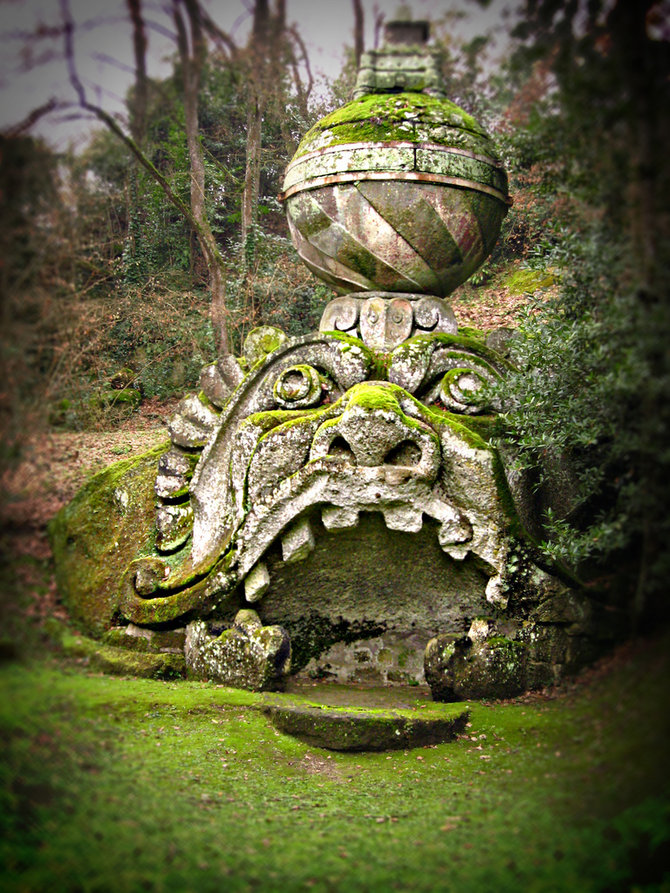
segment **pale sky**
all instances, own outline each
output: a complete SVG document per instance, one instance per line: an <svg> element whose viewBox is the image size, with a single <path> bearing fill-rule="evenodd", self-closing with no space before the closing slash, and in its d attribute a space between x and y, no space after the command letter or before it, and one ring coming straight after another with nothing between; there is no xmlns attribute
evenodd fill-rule
<svg viewBox="0 0 670 893"><path fill-rule="evenodd" d="M24 120L31 110L53 97L64 100L74 98L62 58L62 37L49 37L48 30L60 22L60 0L0 0L0 128ZM69 0L77 24L76 45L78 71L92 98L111 112L122 112L125 93L133 78L132 48L125 0ZM333 77L339 73L344 55L344 47L353 43L353 14L350 0L287 0L288 20L297 24L308 49L313 73ZM452 11L463 11L466 15L454 25L456 35L468 37L487 32L500 33L503 11L514 7L512 0L494 0L485 9L475 0L413 0L408 4L414 17L435 20ZM173 31L167 0L144 0L145 18L154 24L149 33L149 74L155 76L167 74L165 59L174 52L174 45L167 33ZM205 0L212 18L242 46L245 42L250 20L251 0ZM57 148L64 148L72 139L80 143L90 125L70 120L66 113L43 119L33 130ZM372 48L375 13L379 11L391 19L399 7L398 0L363 0L366 29L366 49ZM39 42L24 40L22 36L39 28L45 36Z"/></svg>

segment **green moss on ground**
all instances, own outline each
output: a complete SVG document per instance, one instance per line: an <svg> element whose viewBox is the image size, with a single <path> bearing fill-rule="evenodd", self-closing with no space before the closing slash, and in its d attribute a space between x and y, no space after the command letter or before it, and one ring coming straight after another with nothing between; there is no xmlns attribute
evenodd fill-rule
<svg viewBox="0 0 670 893"><path fill-rule="evenodd" d="M0 774L0 870L5 893L48 890L204 891L269 889L330 891L400 889L409 890L532 891L662 889L670 831L666 761L668 724L667 701L669 641L667 637L635 645L608 670L592 674L590 685L557 698L469 704L472 725L453 743L391 753L329 754L278 733L257 709L263 696L195 682L166 682L92 675L75 664L11 664L0 672L0 728L6 746Z"/></svg>

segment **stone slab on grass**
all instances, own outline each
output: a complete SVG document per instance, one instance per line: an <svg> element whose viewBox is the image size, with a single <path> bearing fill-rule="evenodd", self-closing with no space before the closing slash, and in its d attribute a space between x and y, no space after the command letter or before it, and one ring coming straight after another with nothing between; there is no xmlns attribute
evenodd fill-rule
<svg viewBox="0 0 670 893"><path fill-rule="evenodd" d="M351 708L335 708L303 703L268 703L260 708L271 720L275 728L312 746L338 751L381 751L412 748L451 741L464 731L469 718L469 710L460 705L452 705L439 710L432 708L417 710L390 710Z"/></svg>

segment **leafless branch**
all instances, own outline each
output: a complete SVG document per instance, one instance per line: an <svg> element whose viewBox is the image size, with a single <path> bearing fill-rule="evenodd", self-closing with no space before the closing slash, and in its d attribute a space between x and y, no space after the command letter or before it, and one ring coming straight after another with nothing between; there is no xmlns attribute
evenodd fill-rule
<svg viewBox="0 0 670 893"><path fill-rule="evenodd" d="M120 140L161 187L168 200L181 212L198 234L206 237L199 222L193 215L189 207L172 189L168 181L146 156L133 138L126 133L118 121L110 114L100 107L90 102L87 98L85 88L77 72L74 51L74 34L75 28L70 9L69 0L61 0L61 7L64 25L63 31L65 56L70 82L77 95L79 107L92 115L107 126ZM218 262L223 263L222 257L215 246L212 251Z"/></svg>
<svg viewBox="0 0 670 893"><path fill-rule="evenodd" d="M299 79L297 73L297 66L294 70L294 77L297 80L296 87L304 96L305 102L309 97L314 86L314 81L308 54L306 47L303 40L295 26L291 26L288 31L296 45L298 46L307 75L307 86L302 88L302 83ZM295 61L295 54L293 54Z"/></svg>
<svg viewBox="0 0 670 893"><path fill-rule="evenodd" d="M19 122L3 130L4 135L8 137L15 137L20 135L31 129L36 122L43 117L59 109L66 107L64 103L58 101L52 97L47 102L33 110L23 119Z"/></svg>

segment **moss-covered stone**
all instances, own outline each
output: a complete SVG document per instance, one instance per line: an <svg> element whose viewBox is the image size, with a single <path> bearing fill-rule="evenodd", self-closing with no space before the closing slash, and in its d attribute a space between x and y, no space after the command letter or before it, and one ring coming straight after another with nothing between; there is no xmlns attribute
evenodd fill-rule
<svg viewBox="0 0 670 893"><path fill-rule="evenodd" d="M526 293L533 293L542 289L549 288L558 281L558 277L555 271L550 270L524 270L515 271L504 279L502 284L514 295L520 295Z"/></svg>
<svg viewBox="0 0 670 893"><path fill-rule="evenodd" d="M103 644L86 637L64 632L61 639L61 645L66 655L86 659L89 668L111 675L123 675L147 678L156 678L167 679L184 677L186 673L184 654L138 652Z"/></svg>
<svg viewBox="0 0 670 893"><path fill-rule="evenodd" d="M185 641L185 629L165 630L158 631L139 627L133 624L125 626L112 628L103 635L102 642L106 645L142 653L170 653L183 654Z"/></svg>
<svg viewBox="0 0 670 893"><path fill-rule="evenodd" d="M469 149L492 154L492 144L486 133L473 117L449 100L418 93L372 94L353 101L320 120L303 138L296 153L297 158L317 148L357 142L379 142L398 141L421 142L428 141L443 145Z"/></svg>
<svg viewBox="0 0 670 893"><path fill-rule="evenodd" d="M155 542L155 502L154 487L159 459L168 447L167 443L157 447L144 455L121 461L94 476L48 525L54 557L58 587L73 620L91 633L100 634L111 625L119 601L119 584L130 561L153 553Z"/></svg>
<svg viewBox="0 0 670 893"><path fill-rule="evenodd" d="M223 631L219 636L211 635L203 621L193 621L187 628L185 650L186 662L190 676L219 682L239 688L255 691L274 689L282 686L291 666L291 649L289 637L285 630L278 626L263 626L255 610L245 609L237 613L233 627Z"/></svg>
<svg viewBox="0 0 670 893"><path fill-rule="evenodd" d="M450 701L475 698L507 698L516 696L526 689L526 648L523 643L501 636L492 636L480 642L472 633L468 636L454 641L453 637L439 636L429 642L425 653L425 674L435 700Z"/></svg>
<svg viewBox="0 0 670 893"><path fill-rule="evenodd" d="M378 710L325 707L321 705L289 704L266 704L262 709L280 731L294 736L312 746L338 751L380 751L411 748L434 744L439 744L452 740L464 730L469 717L469 711L462 709L419 711L401 710Z"/></svg>

